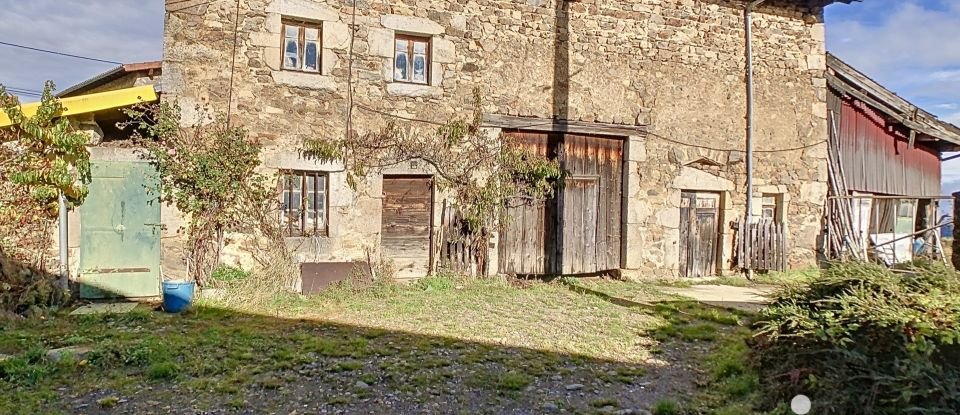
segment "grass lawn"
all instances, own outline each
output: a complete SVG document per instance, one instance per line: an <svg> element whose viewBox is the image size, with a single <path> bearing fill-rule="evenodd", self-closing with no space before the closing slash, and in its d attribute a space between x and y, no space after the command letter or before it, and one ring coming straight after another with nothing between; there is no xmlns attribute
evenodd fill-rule
<svg viewBox="0 0 960 415"><path fill-rule="evenodd" d="M641 284L605 281L516 282L430 278L411 286L384 285L357 291L339 288L317 297L283 296L258 309L234 306L238 301L207 302L182 315L167 315L142 306L130 314L97 316L57 316L44 320L0 321L0 414L66 413L499 413L636 413L648 409L662 415L672 406L692 408L697 404L683 397L695 396L715 357L731 344L742 343L744 315L683 302ZM66 357L55 363L45 356L48 350L66 346L82 346L89 349L77 358ZM716 374L705 377L709 382L725 380ZM741 388L753 387L747 378Z"/></svg>
<svg viewBox="0 0 960 415"><path fill-rule="evenodd" d="M807 282L819 274L820 270L816 268L805 268L803 269L791 270L783 272L775 272L755 273L751 279L747 279L744 275L740 274L715 277L708 277L696 279L678 279L658 280L657 284L662 286L673 287L690 287L696 285L725 285L739 287L769 287L774 288L794 284L802 284Z"/></svg>

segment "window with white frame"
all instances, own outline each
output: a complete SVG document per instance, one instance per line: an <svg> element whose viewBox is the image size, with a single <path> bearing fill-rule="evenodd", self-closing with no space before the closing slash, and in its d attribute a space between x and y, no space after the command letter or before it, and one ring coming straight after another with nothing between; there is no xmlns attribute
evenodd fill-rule
<svg viewBox="0 0 960 415"><path fill-rule="evenodd" d="M319 23L313 23L283 20L283 38L282 69L287 70L310 72L320 72L320 44L321 28Z"/></svg>
<svg viewBox="0 0 960 415"><path fill-rule="evenodd" d="M394 81L422 84L428 84L430 79L430 38L426 37L396 34L395 39Z"/></svg>
<svg viewBox="0 0 960 415"><path fill-rule="evenodd" d="M281 176L280 190L281 206L281 223L286 236L327 236L328 177L326 173L314 171L284 171Z"/></svg>
<svg viewBox="0 0 960 415"><path fill-rule="evenodd" d="M770 194L764 193L762 197L761 218L776 221L782 221L782 195L778 194Z"/></svg>

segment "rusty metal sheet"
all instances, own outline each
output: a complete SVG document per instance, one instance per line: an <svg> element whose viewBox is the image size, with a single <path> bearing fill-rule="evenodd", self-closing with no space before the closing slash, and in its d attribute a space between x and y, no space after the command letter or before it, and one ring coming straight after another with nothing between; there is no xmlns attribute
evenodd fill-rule
<svg viewBox="0 0 960 415"><path fill-rule="evenodd" d="M888 124L881 114L865 104L855 100L844 99L840 108L839 132L840 150L844 176L849 190L879 194L918 196L940 195L941 165L938 151L919 142L911 148L908 135Z"/></svg>
<svg viewBox="0 0 960 415"><path fill-rule="evenodd" d="M345 280L355 275L359 277L362 281L370 281L369 267L364 263L358 262L328 262L324 263L301 263L301 294L317 294L334 282Z"/></svg>

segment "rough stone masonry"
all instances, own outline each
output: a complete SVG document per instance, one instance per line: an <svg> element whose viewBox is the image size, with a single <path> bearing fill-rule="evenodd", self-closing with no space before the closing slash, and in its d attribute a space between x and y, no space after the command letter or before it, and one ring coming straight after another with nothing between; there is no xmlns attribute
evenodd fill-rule
<svg viewBox="0 0 960 415"><path fill-rule="evenodd" d="M233 67L232 118L267 146L263 159L268 169L308 169L329 171L329 236L313 241L294 241L300 261L360 260L379 243L381 202L378 176L370 176L364 189L351 191L338 167L301 159L298 150L306 137L342 137L352 88L354 128L362 132L378 129L387 119L376 111L404 117L442 122L471 115L473 88L479 87L484 98L484 113L648 126L648 135L625 137L623 272L647 276L672 276L679 271L680 190L716 191L721 195L721 271L731 269L733 231L728 224L743 215L746 197L744 153L745 115L744 2L721 0L460 0L348 1L326 0L240 0L239 21L235 1L168 1L164 45L163 92L167 100L178 100L185 109L204 102L225 111ZM757 9L754 18L755 94L755 212L759 212L762 194L777 195L788 228L789 262L794 267L813 265L826 189L826 146L827 124L823 9L798 6L796 1L772 0ZM282 19L319 23L322 32L319 74L289 71L281 69ZM394 41L397 33L430 38L429 84L419 85L394 81ZM410 121L411 128L433 128ZM398 166L395 171L410 172L410 166Z"/></svg>

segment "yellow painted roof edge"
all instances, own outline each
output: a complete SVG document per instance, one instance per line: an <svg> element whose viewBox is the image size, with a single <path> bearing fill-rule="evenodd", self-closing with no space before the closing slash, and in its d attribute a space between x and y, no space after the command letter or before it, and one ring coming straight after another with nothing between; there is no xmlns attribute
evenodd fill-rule
<svg viewBox="0 0 960 415"><path fill-rule="evenodd" d="M142 86L58 99L64 108L60 116L68 116L130 106L140 103L156 101L160 98L152 85ZM40 104L40 102L21 104L24 115L29 116L34 116ZM0 128L6 127L12 124L4 110L0 109Z"/></svg>

